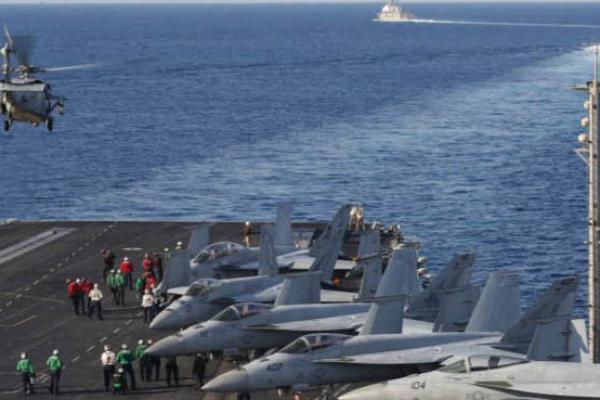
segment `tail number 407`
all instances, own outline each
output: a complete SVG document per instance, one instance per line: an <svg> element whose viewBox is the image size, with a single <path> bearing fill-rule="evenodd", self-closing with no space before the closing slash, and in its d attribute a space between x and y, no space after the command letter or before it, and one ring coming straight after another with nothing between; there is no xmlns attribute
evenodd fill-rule
<svg viewBox="0 0 600 400"><path fill-rule="evenodd" d="M273 364L269 364L266 368L268 371L275 372L280 371L282 367L282 363L271 363Z"/></svg>

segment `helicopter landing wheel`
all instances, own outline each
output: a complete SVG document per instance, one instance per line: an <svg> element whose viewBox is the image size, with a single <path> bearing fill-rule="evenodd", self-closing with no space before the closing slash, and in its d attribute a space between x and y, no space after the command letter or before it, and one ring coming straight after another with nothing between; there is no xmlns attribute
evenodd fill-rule
<svg viewBox="0 0 600 400"><path fill-rule="evenodd" d="M9 120L4 120L4 131L8 132L11 126L11 124Z"/></svg>
<svg viewBox="0 0 600 400"><path fill-rule="evenodd" d="M54 118L50 117L46 120L46 127L49 132L51 132L53 129L53 119Z"/></svg>

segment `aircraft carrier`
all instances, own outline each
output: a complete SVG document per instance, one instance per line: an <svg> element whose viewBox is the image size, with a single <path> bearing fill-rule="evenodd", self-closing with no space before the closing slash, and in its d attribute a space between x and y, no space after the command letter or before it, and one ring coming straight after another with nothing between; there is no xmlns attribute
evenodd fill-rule
<svg viewBox="0 0 600 400"><path fill-rule="evenodd" d="M105 284L100 284L105 298L103 302L103 321L74 313L66 291L66 278L89 278L96 282L101 281L103 266L100 250L109 247L120 257L129 256L139 272L144 253L174 247L178 241L187 242L197 222L45 221L13 221L0 225L0 338L0 399L22 397L21 376L14 369L22 351L27 351L37 372L35 385L38 398L48 396L49 378L45 364L53 349L58 349L65 366L61 380L62 397L72 399L105 399L108 395L104 390L100 356L106 343L115 348L125 343L133 350L138 340L151 338L157 340L166 335L153 332L142 322L141 300L131 291L126 292L126 307L112 306L110 293ZM195 389L191 371L193 359L187 357L178 357L180 384L178 388L167 388L163 360L160 381L139 382L138 366L134 365L139 390L127 392L127 396L149 399L236 399L235 395L206 394ZM242 243L243 224L235 222L212 223L210 234L211 241L230 240ZM231 362L214 360L207 365L206 380L233 367ZM271 392L256 394L252 398L291 398L291 394L281 397ZM320 227L319 223L294 224L294 228L310 230ZM258 241L258 235L253 235L253 242ZM306 391L302 397L311 398Z"/></svg>

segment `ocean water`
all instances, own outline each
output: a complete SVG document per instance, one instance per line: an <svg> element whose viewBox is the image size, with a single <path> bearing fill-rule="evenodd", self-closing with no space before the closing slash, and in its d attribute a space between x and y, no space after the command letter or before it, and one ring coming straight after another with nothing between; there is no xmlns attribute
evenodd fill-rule
<svg viewBox="0 0 600 400"><path fill-rule="evenodd" d="M293 200L295 219L329 219L339 204L351 200L365 204L367 218L400 224L406 234L419 236L434 271L456 252L467 248L478 253L477 281L496 268L519 269L526 303L555 277L579 272L582 284L577 310L583 312L586 259L586 168L574 153L584 97L569 88L592 77L592 54L589 45L600 38L600 6L591 4L533 5L411 5L406 7L424 21L412 24L379 24L371 21L380 5L160 5L146 6L70 5L0 6L0 17L15 34L36 33L37 45L33 59L37 65L101 64L99 68L46 75L55 92L67 97L67 114L57 120L54 134L20 124L0 139L0 218L39 219L126 219L223 220L272 218L276 201Z"/></svg>

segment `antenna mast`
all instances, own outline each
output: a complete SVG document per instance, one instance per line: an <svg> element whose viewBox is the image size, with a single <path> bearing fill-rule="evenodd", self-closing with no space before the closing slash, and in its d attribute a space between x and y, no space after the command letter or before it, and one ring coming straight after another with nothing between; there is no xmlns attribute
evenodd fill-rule
<svg viewBox="0 0 600 400"><path fill-rule="evenodd" d="M600 123L599 104L600 93L598 80L599 54L599 49L597 44L595 50L593 80L585 85L578 85L574 89L588 92L588 100L584 103L584 107L588 112L588 116L581 120L582 127L588 128L588 132L579 134L578 139L582 147L576 150L577 154L586 162L588 169L588 295L589 319L589 332L588 336L590 353L594 363L600 363L600 249L599 244L600 214L599 205L600 195L599 191L600 169L599 153L600 149L599 127Z"/></svg>

